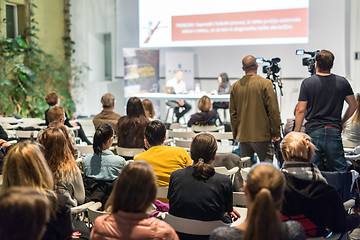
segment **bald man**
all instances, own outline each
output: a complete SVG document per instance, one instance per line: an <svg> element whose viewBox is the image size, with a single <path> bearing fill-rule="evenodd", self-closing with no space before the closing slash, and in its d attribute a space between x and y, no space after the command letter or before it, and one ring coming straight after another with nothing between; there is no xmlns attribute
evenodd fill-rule
<svg viewBox="0 0 360 240"><path fill-rule="evenodd" d="M280 137L280 113L276 95L271 81L257 75L258 65L254 56L246 56L242 61L242 69L246 72L244 76L232 85L230 95L230 105L231 125L234 139L240 143L240 147L241 157L247 156L254 157L255 152L261 161L273 162L274 148L272 141L278 141Z"/></svg>

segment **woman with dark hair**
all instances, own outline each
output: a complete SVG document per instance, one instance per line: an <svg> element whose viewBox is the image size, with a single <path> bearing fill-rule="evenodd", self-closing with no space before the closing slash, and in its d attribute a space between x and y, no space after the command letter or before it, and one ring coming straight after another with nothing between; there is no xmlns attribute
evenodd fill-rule
<svg viewBox="0 0 360 240"><path fill-rule="evenodd" d="M79 168L78 168L74 158L68 146L68 143L61 129L51 127L44 130L40 137L39 142L41 144L44 146L43 151L46 160L54 176L55 191L65 195L69 197L72 205L74 207L85 202L85 191L82 176Z"/></svg>
<svg viewBox="0 0 360 240"><path fill-rule="evenodd" d="M217 149L217 142L214 136L206 133L202 133L197 135L192 141L190 150L192 159L194 163L192 166L177 170L171 174L168 193L168 196L170 208L169 213L175 216L184 218L207 221L220 220L229 223L238 218L239 214L233 210L233 199L232 184L229 177L222 174L216 173L212 164L214 161Z"/></svg>
<svg viewBox="0 0 360 240"><path fill-rule="evenodd" d="M221 73L218 78L219 84L218 90L218 94L229 94L230 92L230 84L229 79L227 73ZM229 103L227 102L214 102L213 104L213 108L217 113L217 109L224 109L224 110L229 108Z"/></svg>
<svg viewBox="0 0 360 240"><path fill-rule="evenodd" d="M149 120L146 116L141 100L137 97L132 97L128 100L126 109L127 115L120 118L117 125L118 127L118 146L128 148L144 148L144 139L145 127Z"/></svg>
<svg viewBox="0 0 360 240"><path fill-rule="evenodd" d="M343 146L345 147L354 148L360 145L360 94L358 93L354 96L356 96L357 104L357 108L354 114L344 125L343 134L342 133Z"/></svg>
<svg viewBox="0 0 360 240"><path fill-rule="evenodd" d="M84 158L83 165L83 170L86 177L89 177L95 180L108 181L112 181L116 179L125 165L127 164L124 158L120 156L114 154L110 149L112 145L114 136L114 131L111 125L106 123L101 123L96 129L93 140L93 145L94 155L88 155Z"/></svg>
<svg viewBox="0 0 360 240"><path fill-rule="evenodd" d="M91 240L110 239L128 240L145 239L162 239L177 240L178 237L173 229L166 223L158 219L150 217L145 213L155 199L157 190L156 179L153 169L149 164L143 161L129 163L122 171L117 180L107 203L105 207L111 209L111 214L100 216L95 220L91 235Z"/></svg>

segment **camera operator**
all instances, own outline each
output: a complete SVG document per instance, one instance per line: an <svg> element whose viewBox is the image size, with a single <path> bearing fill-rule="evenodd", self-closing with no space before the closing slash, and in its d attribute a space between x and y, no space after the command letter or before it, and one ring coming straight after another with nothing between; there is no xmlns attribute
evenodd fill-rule
<svg viewBox="0 0 360 240"><path fill-rule="evenodd" d="M258 65L254 56L246 56L242 61L243 69L246 75L232 85L230 95L230 105L231 125L234 139L240 143L241 156L250 156L252 159L255 151L261 161L273 162L274 148L271 140L278 141L280 137L280 113L276 95L271 81L262 77L257 74Z"/></svg>
<svg viewBox="0 0 360 240"><path fill-rule="evenodd" d="M305 126L305 131L310 137L317 150L312 160L315 165L320 166L323 162L323 153L331 171L346 171L346 162L341 137L341 133L343 125L353 114L357 107L357 103L350 85L348 81L343 77L330 73L334 60L334 56L329 50L322 50L315 55L315 62L316 74L304 80L301 85L295 117L295 131L300 131L301 125L305 116L307 122ZM344 116L341 118L344 100L349 104Z"/></svg>

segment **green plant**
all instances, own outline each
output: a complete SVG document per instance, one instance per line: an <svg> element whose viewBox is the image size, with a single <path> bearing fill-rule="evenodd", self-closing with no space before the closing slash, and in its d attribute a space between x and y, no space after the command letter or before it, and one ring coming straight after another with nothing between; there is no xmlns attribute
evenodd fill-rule
<svg viewBox="0 0 360 240"><path fill-rule="evenodd" d="M83 65L78 65L71 61L71 55L68 54L74 51L69 49L73 43L69 38L70 24L69 22L70 14L64 14L64 20L66 24L66 30L68 34L64 40L65 55L64 58L59 59L50 54L45 53L37 43L36 39L38 39L37 32L41 30L37 28L38 23L35 18L33 9L38 7L36 5L27 0L28 17L25 37L18 36L16 39L6 39L0 40L0 86L1 90L0 97L0 114L11 116L15 114L25 117L44 117L44 112L48 106L44 99L47 92L52 91L56 91L61 99L61 104L70 115L75 111L75 105L71 97L71 87L79 87L82 75L88 68ZM64 7L69 8L69 3Z"/></svg>

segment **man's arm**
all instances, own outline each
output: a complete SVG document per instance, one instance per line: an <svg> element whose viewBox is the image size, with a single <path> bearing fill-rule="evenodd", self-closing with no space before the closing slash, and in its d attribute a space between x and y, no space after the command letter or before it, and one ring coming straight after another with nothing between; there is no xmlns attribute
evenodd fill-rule
<svg viewBox="0 0 360 240"><path fill-rule="evenodd" d="M349 95L345 97L345 100L348 104L349 105L342 119L342 125L353 115L357 108L357 102L354 95Z"/></svg>
<svg viewBox="0 0 360 240"><path fill-rule="evenodd" d="M233 94L233 89L231 88L230 96L229 109L231 121L231 127L233 135L233 139L236 139L237 133L237 128L236 124L237 120L237 111L235 101Z"/></svg>
<svg viewBox="0 0 360 240"><path fill-rule="evenodd" d="M281 135L280 130L281 123L280 112L276 94L274 90L273 86L270 81L266 86L265 89L265 93L264 104L267 111L269 121L271 130L271 136L272 140L277 141L278 141Z"/></svg>
<svg viewBox="0 0 360 240"><path fill-rule="evenodd" d="M296 107L295 112L295 126L294 131L296 132L300 132L302 124L304 120L306 111L307 101L299 101Z"/></svg>

